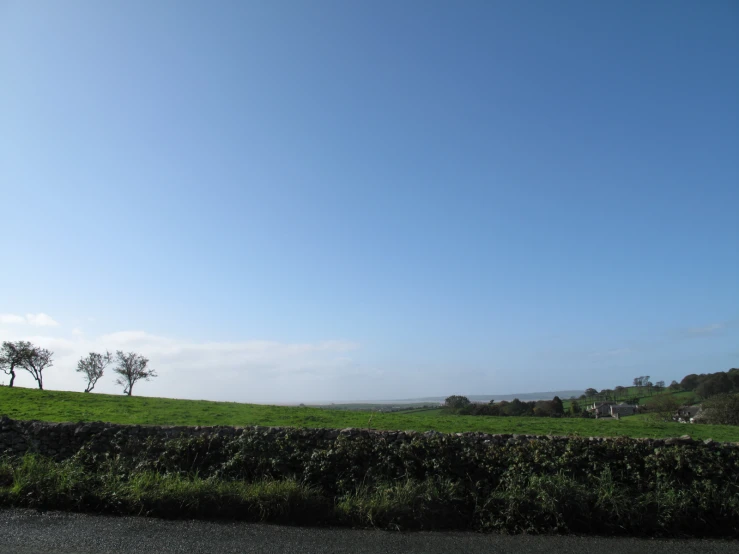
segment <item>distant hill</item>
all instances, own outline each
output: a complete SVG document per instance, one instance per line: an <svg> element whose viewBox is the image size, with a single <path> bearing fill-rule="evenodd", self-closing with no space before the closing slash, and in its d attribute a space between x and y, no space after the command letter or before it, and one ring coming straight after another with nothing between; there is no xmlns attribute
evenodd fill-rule
<svg viewBox="0 0 739 554"><path fill-rule="evenodd" d="M556 391L528 393L508 394L469 395L465 395L470 401L477 402L489 402L490 400L501 401L510 401L516 398L522 401L550 400L555 396L559 396L562 400L566 400L573 396L578 397L584 393L584 390L566 390L564 391ZM446 396L428 397L408 399L398 399L391 402L415 403L426 402L444 402Z"/></svg>

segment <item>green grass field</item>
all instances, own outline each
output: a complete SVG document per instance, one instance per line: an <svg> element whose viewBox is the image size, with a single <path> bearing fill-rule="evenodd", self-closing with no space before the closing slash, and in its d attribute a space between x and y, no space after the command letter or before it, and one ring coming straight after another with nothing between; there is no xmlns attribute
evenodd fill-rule
<svg viewBox="0 0 739 554"><path fill-rule="evenodd" d="M628 417L617 421L573 418L517 418L449 415L440 410L415 411L385 414L302 407L292 407L110 395L0 387L0 413L15 419L61 422L99 421L128 424L185 425L216 425L245 426L252 425L321 428L344 428L349 427L394 430L437 431L450 433L473 431L491 433L508 433L550 435L653 437L670 437L688 434L697 439L739 442L739 426L688 425L675 423L653 423L641 416Z"/></svg>

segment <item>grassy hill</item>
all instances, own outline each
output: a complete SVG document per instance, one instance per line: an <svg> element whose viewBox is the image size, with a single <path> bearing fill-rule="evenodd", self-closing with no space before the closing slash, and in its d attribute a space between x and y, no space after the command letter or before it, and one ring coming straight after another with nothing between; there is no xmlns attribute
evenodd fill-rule
<svg viewBox="0 0 739 554"><path fill-rule="evenodd" d="M456 432L476 431L490 433L506 433L593 436L667 437L689 434L695 438L739 442L739 427L728 426L688 425L673 423L654 424L636 416L615 421L572 418L517 418L449 415L440 410L413 411L379 414L305 407L292 407L110 395L0 387L0 413L15 419L55 421L101 421L130 424L182 425L220 425L243 426L253 425L321 428L370 427L375 429Z"/></svg>
<svg viewBox="0 0 739 554"><path fill-rule="evenodd" d="M647 406L657 397L667 395L671 396L685 403L690 403L698 398L695 392L685 391L673 392L669 390L648 394L645 388L635 387L625 387L625 391L616 398L611 397L606 398L601 395L597 395L586 400L576 399L581 407L596 401L610 400L618 402L634 403L640 406ZM572 400L562 398L565 410L569 409Z"/></svg>

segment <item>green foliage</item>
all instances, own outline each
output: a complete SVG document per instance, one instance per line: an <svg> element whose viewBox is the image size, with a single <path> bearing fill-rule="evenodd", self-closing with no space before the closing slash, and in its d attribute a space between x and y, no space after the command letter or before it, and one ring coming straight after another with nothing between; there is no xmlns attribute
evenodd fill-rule
<svg viewBox="0 0 739 554"><path fill-rule="evenodd" d="M13 387L16 376L15 369L23 369L32 375L38 385L39 389L43 389L43 370L53 365L52 357L54 352L36 346L29 342L25 341L11 342L5 341L0 348L0 370L11 376L8 386Z"/></svg>
<svg viewBox="0 0 739 554"><path fill-rule="evenodd" d="M24 341L12 342L4 341L0 349L0 371L2 371L10 376L9 387L13 387L16 376L16 369L22 369L24 364L31 355L34 347L30 342Z"/></svg>
<svg viewBox="0 0 739 554"><path fill-rule="evenodd" d="M98 459L94 464L82 456L59 462L31 455L18 459L5 459L0 461L0 474L10 474L10 480L4 491L0 487L0 505L20 506L42 510L57 509L157 516L162 517L236 518L249 521L265 521L307 523L318 523L331 510L327 500L310 487L290 479L279 480L261 479L253 482L227 481L212 478L203 478L196 474L170 474L138 469L117 459Z"/></svg>
<svg viewBox="0 0 739 554"><path fill-rule="evenodd" d="M445 410L449 413L455 413L459 415L485 416L528 417L561 417L565 414L562 400L556 397L551 401L542 400L525 402L518 399L496 403L492 400L487 403L474 403L460 404L460 407L455 409L445 403Z"/></svg>
<svg viewBox="0 0 739 554"><path fill-rule="evenodd" d="M684 404L678 396L668 393L663 393L653 396L645 406L651 419L657 422L672 421L674 415L680 407Z"/></svg>
<svg viewBox="0 0 739 554"><path fill-rule="evenodd" d="M700 377L695 374L686 375L681 381L680 385L683 390L695 390L700 382Z"/></svg>
<svg viewBox="0 0 739 554"><path fill-rule="evenodd" d="M505 406L504 411L505 415L514 416L527 416L534 415L535 402L523 402L518 399L514 399L509 403Z"/></svg>
<svg viewBox="0 0 739 554"><path fill-rule="evenodd" d="M452 409L460 409L470 405L470 401L467 397L463 396L456 395L452 395L445 399L444 407Z"/></svg>
<svg viewBox="0 0 739 554"><path fill-rule="evenodd" d="M712 397L703 403L704 418L707 423L739 426L739 394L720 394Z"/></svg>
<svg viewBox="0 0 739 554"><path fill-rule="evenodd" d="M76 371L84 376L87 381L87 384L84 392L91 392L94 388L98 380L103 376L105 368L112 362L112 354L106 351L105 354L90 352L87 357L79 359Z"/></svg>
<svg viewBox="0 0 739 554"><path fill-rule="evenodd" d="M739 537L739 447L697 444L654 447L648 443L626 439L595 441L586 439L477 442L453 435L418 436L407 442L380 440L371 436L344 436L317 447L304 434L289 430L276 434L250 429L241 437L186 438L137 442L114 436L113 453L101 454L84 449L71 459L58 462L32 455L16 458L0 458L0 505L187 518L219 518L290 523L371 526L392 529L467 529L513 533L584 533L671 536L677 535Z"/></svg>
<svg viewBox="0 0 739 554"><path fill-rule="evenodd" d="M687 391L693 391L705 399L715 395L733 392L739 392L739 368L733 368L726 372L719 372L704 374L690 374L684 377L680 384L681 389Z"/></svg>
<svg viewBox="0 0 739 554"><path fill-rule="evenodd" d="M117 374L116 384L123 386L123 394L131 396L134 385L141 380L147 381L157 377L156 371L148 367L149 359L141 355L134 352L129 352L117 351L115 359L116 363L112 371Z"/></svg>
<svg viewBox="0 0 739 554"><path fill-rule="evenodd" d="M562 400L556 395L551 402L553 415L560 416L564 414L564 408Z"/></svg>
<svg viewBox="0 0 739 554"><path fill-rule="evenodd" d="M384 529L431 529L435 530L456 529L465 529L469 527L472 508L463 487L453 481L434 478L425 481L401 480L394 483L381 483L372 487L364 485L359 486L352 492L341 496L336 508L342 519Z"/></svg>
<svg viewBox="0 0 739 554"><path fill-rule="evenodd" d="M713 374L702 381L694 391L703 398L709 398L718 394L724 394L732 391L733 385L726 373L720 372L722 373Z"/></svg>

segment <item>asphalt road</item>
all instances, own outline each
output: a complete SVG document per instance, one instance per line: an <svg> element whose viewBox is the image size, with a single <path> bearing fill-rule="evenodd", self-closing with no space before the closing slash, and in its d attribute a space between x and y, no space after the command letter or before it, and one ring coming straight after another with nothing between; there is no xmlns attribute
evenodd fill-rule
<svg viewBox="0 0 739 554"><path fill-rule="evenodd" d="M686 540L648 540L621 538L547 536L505 536L468 533L433 533L425 532L403 533L363 530L288 527L254 524L193 521L168 521L148 518L100 516L53 512L42 514L27 510L0 510L0 554L14 554L161 553L227 553L324 554L328 553L375 554L414 553L435 554L461 552L465 554L526 553L589 554L606 551L610 554L675 554L719 554L739 552L739 542Z"/></svg>

